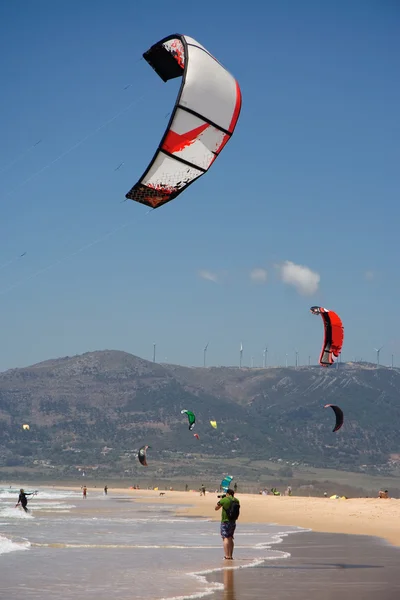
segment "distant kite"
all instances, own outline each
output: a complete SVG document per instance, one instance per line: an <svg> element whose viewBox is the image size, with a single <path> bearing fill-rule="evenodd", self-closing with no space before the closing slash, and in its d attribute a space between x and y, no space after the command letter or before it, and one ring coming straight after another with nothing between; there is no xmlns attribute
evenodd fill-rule
<svg viewBox="0 0 400 600"><path fill-rule="evenodd" d="M199 439L199 435L196 433L194 434L193 434L195 438Z"/></svg>
<svg viewBox="0 0 400 600"><path fill-rule="evenodd" d="M344 422L344 414L341 408L336 405L328 404L323 407L327 408L331 407L335 414L336 418L336 423L334 428L331 432L335 432L339 430L342 426Z"/></svg>
<svg viewBox="0 0 400 600"><path fill-rule="evenodd" d="M23 430L30 430L30 428L29 424L23 424L22 427Z"/></svg>
<svg viewBox="0 0 400 600"><path fill-rule="evenodd" d="M215 429L217 429L217 422L215 421L210 421L211 426Z"/></svg>
<svg viewBox="0 0 400 600"><path fill-rule="evenodd" d="M185 410L181 410L181 414L186 414L188 418L189 426L189 430L191 431L194 427L196 419L194 413L191 411L184 409Z"/></svg>
<svg viewBox="0 0 400 600"><path fill-rule="evenodd" d="M142 465L147 467L148 466L146 457L147 449L151 448L150 446L146 445L139 449L138 456L139 461Z"/></svg>
<svg viewBox="0 0 400 600"><path fill-rule="evenodd" d="M324 339L319 361L320 365L326 367L332 365L334 362L332 355L337 358L341 353L344 337L344 331L342 322L339 316L335 312L322 307L314 306L310 308L310 312L315 315L319 315L322 317L324 325Z"/></svg>
<svg viewBox="0 0 400 600"><path fill-rule="evenodd" d="M233 477L231 476L226 476L221 482L220 487L226 492L229 488L230 484L233 479Z"/></svg>

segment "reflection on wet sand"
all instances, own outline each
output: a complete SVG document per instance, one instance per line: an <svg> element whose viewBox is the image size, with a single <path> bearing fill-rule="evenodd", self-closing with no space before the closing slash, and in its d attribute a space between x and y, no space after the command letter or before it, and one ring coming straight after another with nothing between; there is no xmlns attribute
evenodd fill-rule
<svg viewBox="0 0 400 600"><path fill-rule="evenodd" d="M224 568L223 578L224 588L223 596L223 600L236 600L234 582L235 573L235 569L231 568Z"/></svg>

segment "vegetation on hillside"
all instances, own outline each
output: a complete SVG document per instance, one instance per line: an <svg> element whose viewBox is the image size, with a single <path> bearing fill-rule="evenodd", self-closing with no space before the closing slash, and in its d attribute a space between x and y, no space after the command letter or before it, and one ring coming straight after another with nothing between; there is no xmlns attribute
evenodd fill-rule
<svg viewBox="0 0 400 600"><path fill-rule="evenodd" d="M277 467L271 472L289 481L298 467L307 466L396 475L400 460L400 370L364 364L341 364L339 369L314 367L253 369L225 368L189 368L173 365L154 364L123 352L103 351L54 360L0 374L0 467L10 470L29 467L38 472L70 477L82 471L134 477L142 473L136 457L138 448L149 443L149 468L164 478L194 474L206 477L219 462L223 474L226 461L236 460L238 475L244 479L260 479L269 472L254 470L259 461L269 461ZM332 411L322 408L327 402L341 405L345 415L344 427L337 433L332 433L334 418ZM184 408L194 411L197 419L193 433L188 430L186 417L179 412ZM209 420L217 420L218 430L213 430ZM22 423L29 423L30 431L22 431Z"/></svg>

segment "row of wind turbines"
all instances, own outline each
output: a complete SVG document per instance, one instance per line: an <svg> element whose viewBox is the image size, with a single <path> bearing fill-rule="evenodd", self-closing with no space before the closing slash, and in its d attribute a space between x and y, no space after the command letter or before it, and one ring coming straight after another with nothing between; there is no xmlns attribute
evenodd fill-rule
<svg viewBox="0 0 400 600"><path fill-rule="evenodd" d="M268 346L265 346L263 353L263 368L267 368L268 360ZM206 368L207 364L207 352L209 345L208 341L203 350L203 367ZM376 365L380 367L380 353L384 345L379 348L373 348L376 353ZM243 345L241 342L239 353L239 368L242 368L243 350ZM299 367L299 351L295 349L295 367ZM156 343L153 343L153 362L156 363ZM285 353L285 363L286 369L288 366L288 353ZM394 368L394 353L391 356L391 367ZM254 358L252 355L251 360L251 368L254 368ZM336 368L339 368L339 363L341 362L340 355L338 360L336 363ZM311 364L311 358L312 357L308 356L308 366L312 365Z"/></svg>

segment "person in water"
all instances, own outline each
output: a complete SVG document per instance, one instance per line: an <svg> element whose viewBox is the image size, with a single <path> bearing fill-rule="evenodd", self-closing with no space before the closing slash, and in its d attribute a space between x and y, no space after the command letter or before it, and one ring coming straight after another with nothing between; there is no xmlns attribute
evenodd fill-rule
<svg viewBox="0 0 400 600"><path fill-rule="evenodd" d="M108 487L109 486L105 485L104 490L104 494L107 495L108 491Z"/></svg>
<svg viewBox="0 0 400 600"><path fill-rule="evenodd" d="M234 540L234 535L236 527L236 521L230 521L227 513L225 509L229 509L234 498L234 490L228 489L225 495L220 499L215 507L216 512L222 508L220 531L223 542L223 546L226 560L233 560ZM240 502L235 497L235 502Z"/></svg>
<svg viewBox="0 0 400 600"><path fill-rule="evenodd" d="M87 488L85 484L82 489L83 495L83 499L86 499L87 495Z"/></svg>
<svg viewBox="0 0 400 600"><path fill-rule="evenodd" d="M23 489L21 487L20 492L16 506L17 508L21 503L21 505L25 512L28 512L27 505L28 501L27 496L30 496L34 495L34 492L30 493L25 493Z"/></svg>

